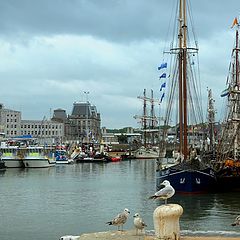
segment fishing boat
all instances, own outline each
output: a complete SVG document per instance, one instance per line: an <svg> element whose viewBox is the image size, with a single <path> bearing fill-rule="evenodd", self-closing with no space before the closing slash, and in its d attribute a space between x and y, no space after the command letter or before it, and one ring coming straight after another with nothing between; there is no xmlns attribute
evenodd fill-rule
<svg viewBox="0 0 240 240"><path fill-rule="evenodd" d="M229 72L226 83L226 87L225 94L220 95L226 98L225 113L225 117L222 122L222 129L217 149L216 164L216 168L218 184L220 187L219 189L226 191L235 190L240 190L240 78L239 51L239 19L235 18L232 27L236 28L235 29L235 43L232 52L231 60L229 68Z"/></svg>
<svg viewBox="0 0 240 240"><path fill-rule="evenodd" d="M5 167L8 168L20 168L24 167L23 161L23 157L20 153L19 150L19 146L13 146L6 142L2 142L0 147L1 159L5 164Z"/></svg>
<svg viewBox="0 0 240 240"><path fill-rule="evenodd" d="M74 160L70 159L67 154L67 151L65 146L59 145L60 146L56 146L56 149L54 154L56 162L56 164L70 164L74 163Z"/></svg>
<svg viewBox="0 0 240 240"><path fill-rule="evenodd" d="M189 13L190 5L188 0L179 0L177 3L177 18L178 23L177 31L173 34L175 37L171 44L169 53L171 57L169 75L165 72L161 74L160 79L168 80L161 85L166 93L162 94L161 103L163 98L167 98L166 115L164 121L165 130L163 132L162 139L160 142L160 153L166 149L165 140L167 137L167 126L171 125L171 121L175 120L176 125L177 143L175 146L180 156L177 163L170 166L163 166L163 157L157 158L157 167L156 176L157 188L160 188L160 184L167 179L178 193L200 193L212 191L216 184L216 178L214 170L211 165L201 160L201 154L203 149L195 147L202 145L191 142L190 134L196 134L200 144L200 135L201 123L203 123L203 117L201 105L199 101L200 97L200 84L198 71L198 49L197 42L195 38L195 32L188 16L193 16ZM162 63L158 70L167 71L167 63ZM190 41L192 36L195 41Z"/></svg>
<svg viewBox="0 0 240 240"><path fill-rule="evenodd" d="M21 148L20 152L21 151L22 151L24 155L23 162L25 168L46 168L48 167L55 166L56 162L54 155L55 148L51 146L41 146L35 145L37 146L29 146L25 148Z"/></svg>

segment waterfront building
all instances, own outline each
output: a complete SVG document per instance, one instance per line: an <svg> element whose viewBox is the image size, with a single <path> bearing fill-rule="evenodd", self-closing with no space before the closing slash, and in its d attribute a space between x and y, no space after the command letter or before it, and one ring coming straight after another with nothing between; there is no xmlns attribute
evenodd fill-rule
<svg viewBox="0 0 240 240"><path fill-rule="evenodd" d="M85 101L87 102L75 102L73 103L73 107L71 115L68 116L69 123L68 132L68 138L78 140L83 143L100 143L101 137L101 131L100 127L101 123L100 113L97 112L97 110L96 106L92 105L91 105L89 101Z"/></svg>
<svg viewBox="0 0 240 240"><path fill-rule="evenodd" d="M21 135L30 135L35 138L41 138L48 139L48 143L49 142L61 141L64 135L64 125L65 124L54 121L50 121L45 119L45 116L43 120L22 120L21 112L19 111L14 110L6 108L5 108L3 104L0 104L0 130L1 136L3 136L7 138L10 138L17 137Z"/></svg>
<svg viewBox="0 0 240 240"><path fill-rule="evenodd" d="M36 138L43 139L44 142L53 143L58 143L62 142L64 135L64 123L56 122L57 121L48 120L44 118L43 120L21 120L20 133L20 135L31 135L31 136Z"/></svg>
<svg viewBox="0 0 240 240"><path fill-rule="evenodd" d="M20 135L21 117L21 112L19 111L9 109L5 108L3 104L0 104L0 132L7 137L13 137L19 135Z"/></svg>

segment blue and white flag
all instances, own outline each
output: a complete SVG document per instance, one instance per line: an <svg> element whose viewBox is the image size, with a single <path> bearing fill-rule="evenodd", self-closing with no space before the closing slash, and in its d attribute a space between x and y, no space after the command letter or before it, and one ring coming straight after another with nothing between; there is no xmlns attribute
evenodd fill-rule
<svg viewBox="0 0 240 240"><path fill-rule="evenodd" d="M159 78L159 79L164 78L166 78L166 73L163 73Z"/></svg>
<svg viewBox="0 0 240 240"><path fill-rule="evenodd" d="M165 93L163 93L160 99L160 103L161 103L165 95Z"/></svg>
<svg viewBox="0 0 240 240"><path fill-rule="evenodd" d="M164 68L167 68L167 63L162 63L158 68L158 70L160 70Z"/></svg>
<svg viewBox="0 0 240 240"><path fill-rule="evenodd" d="M166 82L162 83L162 84L160 88L160 91L162 91L162 89L166 87Z"/></svg>

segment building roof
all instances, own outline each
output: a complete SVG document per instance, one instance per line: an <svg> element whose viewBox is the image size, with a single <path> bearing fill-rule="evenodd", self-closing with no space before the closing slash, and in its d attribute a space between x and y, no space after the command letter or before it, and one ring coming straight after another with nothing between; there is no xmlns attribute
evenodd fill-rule
<svg viewBox="0 0 240 240"><path fill-rule="evenodd" d="M92 105L88 102L74 102L72 111L72 115L75 116L93 117L97 117L98 113L97 112L96 106Z"/></svg>

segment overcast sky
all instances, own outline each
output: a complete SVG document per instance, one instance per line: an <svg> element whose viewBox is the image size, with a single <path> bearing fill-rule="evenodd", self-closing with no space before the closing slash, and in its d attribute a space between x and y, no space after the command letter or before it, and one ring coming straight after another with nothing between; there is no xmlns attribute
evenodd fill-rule
<svg viewBox="0 0 240 240"><path fill-rule="evenodd" d="M133 116L142 114L142 102L136 97L142 94L145 87L149 96L151 87L154 91L155 97L159 97L159 83L157 67L163 60L163 49L166 44L166 35L173 10L177 0L43 0L0 0L0 78L1 86L0 101L8 108L22 111L22 119L41 119L45 116L49 118L52 110L61 107L71 114L73 101L89 101L96 106L101 115L102 125L108 128L118 128L126 126L139 127L138 121ZM217 108L221 105L220 93L224 89L234 38L234 31L230 28L234 17L240 14L240 4L239 0L220 1L216 0L191 0L195 29L199 45L200 70L203 96L207 98L207 87L212 88ZM90 91L87 96L84 91Z"/></svg>

